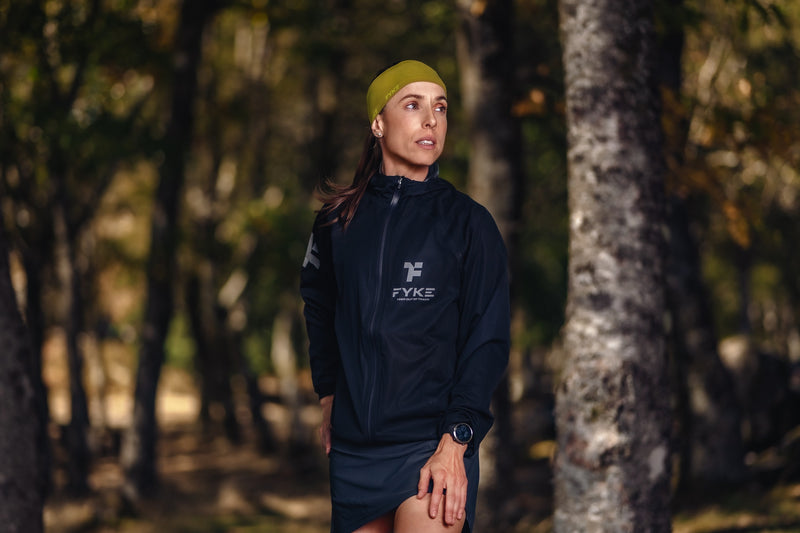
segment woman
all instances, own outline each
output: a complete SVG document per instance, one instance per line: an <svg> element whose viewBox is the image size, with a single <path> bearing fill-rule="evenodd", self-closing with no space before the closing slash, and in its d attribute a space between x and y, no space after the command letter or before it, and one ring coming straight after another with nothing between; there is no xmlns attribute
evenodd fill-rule
<svg viewBox="0 0 800 533"><path fill-rule="evenodd" d="M437 160L443 150L447 129L447 100L445 84L434 70L419 61L403 61L379 73L368 89L367 102L370 131L352 186L331 189L314 225L301 276L313 382L323 410L321 439L330 462L333 533L472 531L478 484L478 446L493 422L489 407L491 395L507 364L509 345L509 298L505 247L489 212L438 176Z"/></svg>

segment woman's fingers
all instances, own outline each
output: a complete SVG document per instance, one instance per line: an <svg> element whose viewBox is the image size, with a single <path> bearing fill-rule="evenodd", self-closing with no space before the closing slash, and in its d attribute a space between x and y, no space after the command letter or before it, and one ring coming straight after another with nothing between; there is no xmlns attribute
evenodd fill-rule
<svg viewBox="0 0 800 533"><path fill-rule="evenodd" d="M463 457L466 450L465 446L455 443L449 435L445 434L440 440L439 446L420 471L420 481L418 485L418 498L422 498L432 482L432 489L428 513L432 519L441 513L441 519L448 525L452 525L463 518L465 510L467 478L464 466Z"/></svg>
<svg viewBox="0 0 800 533"><path fill-rule="evenodd" d="M320 441L322 446L325 451L326 455L329 455L331 450L331 425L323 423L320 427L319 431Z"/></svg>
<svg viewBox="0 0 800 533"><path fill-rule="evenodd" d="M444 520L446 524L451 525L462 519L464 515L466 500L466 483L457 476L451 476L451 480L447 487L447 491L445 497Z"/></svg>
<svg viewBox="0 0 800 533"><path fill-rule="evenodd" d="M319 430L320 440L326 455L329 455L331 450L331 421L332 407L334 396L331 394L320 399L320 405L322 409L322 415L323 419Z"/></svg>
<svg viewBox="0 0 800 533"><path fill-rule="evenodd" d="M432 519L437 517L440 505L444 496L445 484L446 480L444 476L438 475L433 475L433 491L431 494L431 498L429 508L429 515ZM445 498L445 508L447 504L447 498Z"/></svg>
<svg viewBox="0 0 800 533"><path fill-rule="evenodd" d="M420 471L420 479L418 483L418 489L417 498L422 499L427 494L427 490L430 482L431 477L430 468L426 463Z"/></svg>

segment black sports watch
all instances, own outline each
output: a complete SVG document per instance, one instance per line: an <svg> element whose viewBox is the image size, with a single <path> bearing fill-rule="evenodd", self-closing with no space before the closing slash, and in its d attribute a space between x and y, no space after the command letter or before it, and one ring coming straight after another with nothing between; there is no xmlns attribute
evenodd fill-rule
<svg viewBox="0 0 800 533"><path fill-rule="evenodd" d="M473 439L473 430L469 424L465 423L457 423L449 426L448 432L456 443L464 445L468 444Z"/></svg>

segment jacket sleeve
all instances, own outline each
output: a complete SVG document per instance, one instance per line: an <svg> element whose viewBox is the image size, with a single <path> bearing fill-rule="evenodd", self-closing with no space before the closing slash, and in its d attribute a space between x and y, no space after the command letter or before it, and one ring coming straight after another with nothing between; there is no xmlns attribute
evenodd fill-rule
<svg viewBox="0 0 800 533"><path fill-rule="evenodd" d="M481 207L478 212L478 221L469 233L469 244L463 259L463 271L460 290L460 312L455 380L448 408L441 421L440 434L445 434L452 423L467 422L473 429L474 434L466 455L473 455L493 423L490 407L492 395L507 367L510 345L510 305L507 252L499 232L490 214Z"/></svg>
<svg viewBox="0 0 800 533"><path fill-rule="evenodd" d="M335 330L335 314L337 291L331 244L331 226L321 226L321 216L318 216L310 237L301 272L300 292L304 302L304 313L309 341L309 357L314 389L320 398L334 393L340 366L340 355Z"/></svg>

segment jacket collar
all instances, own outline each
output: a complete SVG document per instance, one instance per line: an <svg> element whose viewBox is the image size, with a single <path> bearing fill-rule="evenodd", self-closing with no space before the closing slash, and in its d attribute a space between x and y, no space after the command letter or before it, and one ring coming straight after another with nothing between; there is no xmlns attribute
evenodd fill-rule
<svg viewBox="0 0 800 533"><path fill-rule="evenodd" d="M403 176L388 176L380 172L374 174L370 180L369 189L378 194L383 195L387 194L391 195L397 189L398 179L401 182L400 187L403 195L415 195L424 194L431 191L439 189L448 185L446 181L439 177L439 171L438 162L429 166L428 173L424 181L417 181L409 179Z"/></svg>

